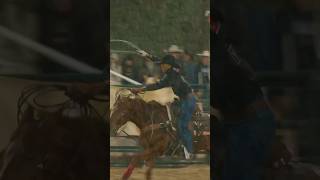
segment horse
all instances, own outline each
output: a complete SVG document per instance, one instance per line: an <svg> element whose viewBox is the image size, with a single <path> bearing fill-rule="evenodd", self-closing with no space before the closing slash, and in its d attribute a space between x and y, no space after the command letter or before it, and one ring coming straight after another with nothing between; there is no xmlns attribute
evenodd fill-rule
<svg viewBox="0 0 320 180"><path fill-rule="evenodd" d="M107 166L106 167L107 156L106 137L108 137L105 119L101 117L85 99L91 97L88 93L79 91L86 91L84 86L72 86L71 88L49 87L45 85L44 87L37 86L25 89L19 98L18 107L18 126L12 136L8 145L2 152L0 158L0 180L15 180L19 179L28 180L81 180L94 179L101 180L105 179ZM35 97L50 90L59 91L66 91L66 94L72 94L74 98L68 98L62 103L58 105L47 105L39 104ZM93 90L89 88L88 91Z"/></svg>
<svg viewBox="0 0 320 180"><path fill-rule="evenodd" d="M131 161L127 169L124 173L122 177L123 180L127 180L130 176L135 168L141 160L144 160L147 167L146 174L146 179L149 180L151 179L152 170L155 164L155 159L160 156L163 155L169 146L170 142L177 140L175 133L168 130L168 126L162 128L165 123L169 122L169 116L166 107L162 105L155 101L145 102L141 97L130 92L128 95L122 95L121 90L117 93L116 98L110 117L110 126L116 130L118 129L127 122L130 121L136 124L141 131L139 138L139 145L143 147L143 152L134 156Z"/></svg>

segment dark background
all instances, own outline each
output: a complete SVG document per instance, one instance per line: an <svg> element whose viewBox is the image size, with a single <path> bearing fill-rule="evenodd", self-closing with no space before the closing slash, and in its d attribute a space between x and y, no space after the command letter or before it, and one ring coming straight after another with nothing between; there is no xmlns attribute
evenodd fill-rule
<svg viewBox="0 0 320 180"><path fill-rule="evenodd" d="M108 45L107 41L109 38L109 5L108 1L102 0L0 0L0 24L1 26L41 44L49 47L65 54L100 70L108 69L107 57L109 57ZM0 151L3 151L7 146L14 132L17 128L17 103L23 89L28 86L33 85L58 84L64 82L66 86L83 81L90 83L106 83L107 75L99 73L93 74L80 73L71 69L60 65L52 61L48 58L24 46L22 46L8 39L7 37L0 35L0 143ZM107 166L108 151L106 147L105 158L98 159ZM100 172L108 179L108 174L107 167L103 167L104 172ZM48 94L46 100L57 99L56 96ZM106 138L101 144L108 147L108 142ZM102 107L109 107L106 102ZM106 95L110 94L106 91Z"/></svg>
<svg viewBox="0 0 320 180"><path fill-rule="evenodd" d="M317 107L320 107L319 71L320 51L320 5L319 1L307 0L284 0L280 1L246 0L215 0L214 7L222 11L225 17L225 22L228 38L236 47L242 57L246 59L254 68L258 73L259 80L268 96L276 114L278 126L277 134L281 137L297 160L320 164L320 146L319 142L320 132L320 112Z"/></svg>
<svg viewBox="0 0 320 180"><path fill-rule="evenodd" d="M33 0L29 1L19 0L2 0L0 8L0 25L42 44L50 47L76 59L91 66L103 70L106 66L106 56L107 50L106 46L107 36L107 13L106 13L108 1L100 0ZM1 58L10 62L11 67L4 63L0 63L3 67L3 73L16 73L16 72L28 74L33 73L39 73L43 74L52 73L71 73L76 72L51 61L47 58L27 48L17 44L1 36L0 37L0 48Z"/></svg>

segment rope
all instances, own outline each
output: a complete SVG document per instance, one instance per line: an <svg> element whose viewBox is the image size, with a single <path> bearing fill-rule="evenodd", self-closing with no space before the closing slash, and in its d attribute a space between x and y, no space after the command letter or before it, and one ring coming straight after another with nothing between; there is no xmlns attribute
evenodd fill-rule
<svg viewBox="0 0 320 180"><path fill-rule="evenodd" d="M110 42L121 42L126 44L132 47L137 50L143 50L136 45L131 42L125 40L117 39L112 39L114 40L110 40Z"/></svg>
<svg viewBox="0 0 320 180"><path fill-rule="evenodd" d="M105 120L104 115L101 115L97 110L89 101L90 100L105 102L107 102L107 100L99 99L101 98L95 98L94 96L87 98L88 102L81 104L80 105L78 101L77 103L77 99L74 99L65 93L65 95L69 97L70 98L61 103L48 105L44 105L37 102L37 99L39 96L49 92L56 91L65 91L65 92L69 89L65 86L59 85L34 85L29 87L28 87L23 90L19 98L18 97L17 117L18 125L19 123L20 125L23 112L22 110L25 104L31 105L33 108L44 108L61 107L65 107L68 103L72 102L75 104L79 104L83 113L83 115L88 116L96 115L96 117L102 120ZM31 96L32 97L33 95L33 104L32 106L28 101ZM71 107L66 107L69 108Z"/></svg>
<svg viewBox="0 0 320 180"><path fill-rule="evenodd" d="M126 53L135 54L139 55L140 54L136 51L143 51L144 50L140 48L136 45L131 42L126 40L114 39L115 40L110 40L110 42L120 42L124 43L133 48L137 50L135 51L131 51L119 50L112 50L111 48L111 52ZM152 60L148 58L143 58L149 61L153 62Z"/></svg>
<svg viewBox="0 0 320 180"><path fill-rule="evenodd" d="M150 142L152 139L154 131L154 126L153 128L154 123L153 118L154 112L152 111L151 115L152 127L151 125L152 129L151 135L150 138Z"/></svg>
<svg viewBox="0 0 320 180"><path fill-rule="evenodd" d="M110 73L123 79L126 80L126 81L131 83L135 85L142 85L142 83L136 81L130 78L125 76L110 69Z"/></svg>
<svg viewBox="0 0 320 180"><path fill-rule="evenodd" d="M122 53L135 54L140 54L135 51L131 51L121 50L116 50L110 49L111 53Z"/></svg>
<svg viewBox="0 0 320 180"><path fill-rule="evenodd" d="M166 106L168 117L170 122L172 123L172 119L169 105L167 103Z"/></svg>
<svg viewBox="0 0 320 180"><path fill-rule="evenodd" d="M60 52L54 49L50 48L32 40L21 35L8 29L7 28L0 25L0 35L6 38L11 40L16 43L21 45L27 48L29 48L49 58L53 61L68 68L75 70L82 73L89 73L100 74L101 70L92 67L75 59Z"/></svg>

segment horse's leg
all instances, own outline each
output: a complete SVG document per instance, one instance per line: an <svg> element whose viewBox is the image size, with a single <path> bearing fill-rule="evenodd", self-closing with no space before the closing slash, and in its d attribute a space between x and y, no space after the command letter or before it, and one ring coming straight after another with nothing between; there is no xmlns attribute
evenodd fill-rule
<svg viewBox="0 0 320 180"><path fill-rule="evenodd" d="M165 143L160 143L156 146L151 147L148 152L146 152L144 157L143 158L145 159L147 167L146 174L146 180L151 180L152 170L154 168L155 162L155 158L162 154L165 150L166 145L164 145L168 143L163 142Z"/></svg>
<svg viewBox="0 0 320 180"><path fill-rule="evenodd" d="M129 178L131 175L134 169L138 163L140 158L138 157L140 156L135 156L131 161L128 166L122 177L122 180L126 180L129 179Z"/></svg>
<svg viewBox="0 0 320 180"><path fill-rule="evenodd" d="M141 159L143 159L144 156L150 152L146 150L145 152L144 150L144 152L133 157L130 163L127 168L122 177L122 180L128 180L132 173L134 169L138 164Z"/></svg>
<svg viewBox="0 0 320 180"><path fill-rule="evenodd" d="M155 159L157 156L158 150L159 152L159 147L152 147L145 155L143 158L144 158L146 163L147 169L145 173L146 173L146 180L151 180L152 170L154 167L155 163Z"/></svg>
<svg viewBox="0 0 320 180"><path fill-rule="evenodd" d="M155 163L153 158L149 159L146 161L147 168L148 166L146 173L146 180L151 180L152 170L154 166Z"/></svg>

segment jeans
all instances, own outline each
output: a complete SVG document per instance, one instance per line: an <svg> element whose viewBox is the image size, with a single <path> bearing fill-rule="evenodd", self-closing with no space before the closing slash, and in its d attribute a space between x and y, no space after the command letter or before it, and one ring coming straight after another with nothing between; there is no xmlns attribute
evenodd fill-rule
<svg viewBox="0 0 320 180"><path fill-rule="evenodd" d="M222 172L222 180L259 180L262 178L262 174L264 166L264 162L267 156L267 153L270 152L272 144L275 134L275 130L276 126L274 116L271 110L267 109L261 109L256 112L256 116L249 118L243 123L235 125L224 125L225 137L226 137L225 141L227 150L226 153L226 157Z"/></svg>
<svg viewBox="0 0 320 180"><path fill-rule="evenodd" d="M181 102L180 106L181 112L178 122L178 130L179 136L183 143L186 147L188 151L188 152L193 153L193 145L192 134L188 127L189 122L192 120L192 116L196 106L196 101L195 97L191 94L186 97L186 98L181 100Z"/></svg>

